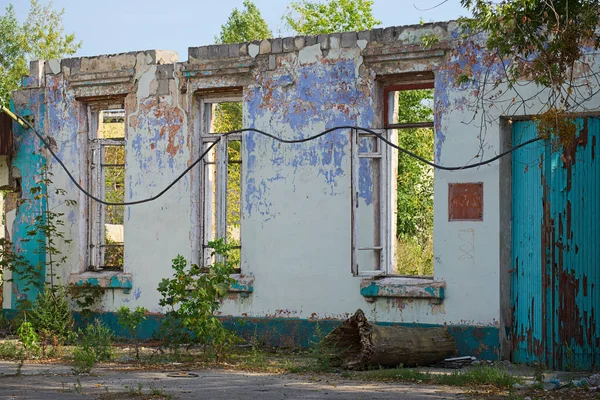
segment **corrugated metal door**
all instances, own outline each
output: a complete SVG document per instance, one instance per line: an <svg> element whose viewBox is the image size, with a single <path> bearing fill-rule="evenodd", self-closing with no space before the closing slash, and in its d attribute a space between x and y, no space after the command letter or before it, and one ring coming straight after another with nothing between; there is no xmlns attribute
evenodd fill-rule
<svg viewBox="0 0 600 400"><path fill-rule="evenodd" d="M600 309L600 297L597 291L600 287L600 247L597 243L600 232L600 163L596 159L596 144L600 135L600 118L583 118L577 121L578 129L577 139L568 148L562 147L555 141L538 142L513 152L512 173L513 216L512 233L512 279L511 298L513 310L513 361L528 364L539 362L558 369L597 369L600 365L600 321L596 319L595 311ZM513 123L513 144L521 143L537 136L536 125L529 120Z"/></svg>

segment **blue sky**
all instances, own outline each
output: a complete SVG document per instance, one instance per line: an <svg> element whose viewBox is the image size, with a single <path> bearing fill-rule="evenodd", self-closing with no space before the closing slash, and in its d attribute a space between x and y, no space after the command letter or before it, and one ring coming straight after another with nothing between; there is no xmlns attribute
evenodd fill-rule
<svg viewBox="0 0 600 400"><path fill-rule="evenodd" d="M243 0L109 0L54 0L54 9L65 8L63 20L66 32L74 32L83 45L76 56L119 53L129 51L152 49L173 50L178 52L180 61L187 61L187 48L214 43L214 36L219 34L221 26L235 7L241 8ZM465 10L460 7L460 0L451 0L431 10L424 10L437 4L442 0L375 0L374 7L375 17L382 21L381 27L413 24L418 23L421 17L424 21L446 21L465 14ZM254 0L275 36L289 36L293 34L286 29L281 19L290 1L278 0ZM19 20L24 20L29 9L29 0L0 0L1 14L9 3L13 3ZM39 0L44 4L49 0Z"/></svg>

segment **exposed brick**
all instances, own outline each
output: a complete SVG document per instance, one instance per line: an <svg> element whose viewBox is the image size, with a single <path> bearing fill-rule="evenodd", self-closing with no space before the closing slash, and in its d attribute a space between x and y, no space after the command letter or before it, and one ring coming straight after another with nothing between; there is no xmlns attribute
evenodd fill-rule
<svg viewBox="0 0 600 400"><path fill-rule="evenodd" d="M69 68L71 72L71 73L75 73L79 71L81 62L80 58L68 58L70 59L65 59L61 60L61 69L65 67Z"/></svg>
<svg viewBox="0 0 600 400"><path fill-rule="evenodd" d="M346 48L356 47L357 40L357 36L356 32L344 32L346 33L342 33L341 42L341 47Z"/></svg>
<svg viewBox="0 0 600 400"><path fill-rule="evenodd" d="M358 33L358 40L363 40L370 41L371 39L371 31L361 31L359 32Z"/></svg>
<svg viewBox="0 0 600 400"><path fill-rule="evenodd" d="M271 52L272 47L271 42L267 39L265 39L260 42L259 53L262 54L267 54Z"/></svg>
<svg viewBox="0 0 600 400"><path fill-rule="evenodd" d="M208 57L208 46L204 46L200 47L190 47L188 50L188 57L191 58L200 59L198 60L207 59Z"/></svg>
<svg viewBox="0 0 600 400"><path fill-rule="evenodd" d="M174 68L174 64L162 64L164 65L159 65L157 66L156 75L157 79L160 80L172 79L173 78Z"/></svg>
<svg viewBox="0 0 600 400"><path fill-rule="evenodd" d="M283 51L286 52L290 52L294 51L294 38L290 37L288 37L283 39Z"/></svg>
<svg viewBox="0 0 600 400"><path fill-rule="evenodd" d="M229 57L231 58L235 58L239 57L240 53L240 46L237 44L231 44L228 46L229 52Z"/></svg>
<svg viewBox="0 0 600 400"><path fill-rule="evenodd" d="M240 56L247 56L248 54L248 44L246 43L242 43L241 45L240 43L239 52Z"/></svg>
<svg viewBox="0 0 600 400"><path fill-rule="evenodd" d="M378 43L382 43L382 39L383 29L379 28L375 29L374 28L371 32L371 41L377 42Z"/></svg>
<svg viewBox="0 0 600 400"><path fill-rule="evenodd" d="M323 50L329 49L329 35L324 34L320 34L319 36L318 34L318 42L320 43L321 47L322 51Z"/></svg>
<svg viewBox="0 0 600 400"><path fill-rule="evenodd" d="M208 47L208 58L210 59L214 59L219 58L219 45L211 45L209 46Z"/></svg>
<svg viewBox="0 0 600 400"><path fill-rule="evenodd" d="M275 70L277 66L277 56L273 54L270 54L269 57L269 65L268 69L271 70Z"/></svg>
<svg viewBox="0 0 600 400"><path fill-rule="evenodd" d="M218 54L219 58L229 58L229 45L225 44L226 45L219 45L218 48Z"/></svg>
<svg viewBox="0 0 600 400"><path fill-rule="evenodd" d="M382 43L384 44L388 44L393 42L394 40L394 27L384 28L382 35Z"/></svg>
<svg viewBox="0 0 600 400"><path fill-rule="evenodd" d="M340 48L341 44L341 35L338 33L334 33L329 35L329 47L333 49Z"/></svg>
<svg viewBox="0 0 600 400"><path fill-rule="evenodd" d="M277 39L272 39L271 44L271 52L274 53L281 53L283 50L282 43L282 39L280 38L275 38Z"/></svg>
<svg viewBox="0 0 600 400"><path fill-rule="evenodd" d="M314 36L306 36L305 39L305 46L311 46L316 44L318 40L318 37L313 35Z"/></svg>
<svg viewBox="0 0 600 400"><path fill-rule="evenodd" d="M294 38L294 44L295 50L300 50L304 48L305 46L305 39L303 36L299 36Z"/></svg>

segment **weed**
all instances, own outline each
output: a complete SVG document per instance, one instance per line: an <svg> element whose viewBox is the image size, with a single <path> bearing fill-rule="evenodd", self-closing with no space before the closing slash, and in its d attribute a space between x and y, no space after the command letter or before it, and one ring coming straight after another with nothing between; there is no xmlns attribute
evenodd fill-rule
<svg viewBox="0 0 600 400"><path fill-rule="evenodd" d="M118 323L126 329L131 336L134 343L136 357L139 361L139 343L137 339L137 330L141 324L146 318L147 309L139 306L133 311L126 307L122 305L117 311Z"/></svg>
<svg viewBox="0 0 600 400"><path fill-rule="evenodd" d="M80 394L82 391L82 385L79 379L80 378L77 378L75 383L73 384L75 392Z"/></svg>
<svg viewBox="0 0 600 400"><path fill-rule="evenodd" d="M404 368L386 369L375 369L362 372L346 373L346 377L351 378L359 377L362 379L376 381L404 381L453 386L488 385L505 388L510 387L517 383L522 383L522 379L511 375L506 369L500 367L484 365L467 369L463 371L458 371L448 374L433 374L426 372L422 372L417 369Z"/></svg>
<svg viewBox="0 0 600 400"><path fill-rule="evenodd" d="M161 388L156 387L152 385L149 386L150 392L150 396L155 397L159 397L163 399L169 399L173 398L173 396L169 394L168 394Z"/></svg>
<svg viewBox="0 0 600 400"><path fill-rule="evenodd" d="M124 387L128 390L128 394L131 396L142 396L143 394L143 384L141 383L136 383L138 384L134 387L126 386Z"/></svg>
<svg viewBox="0 0 600 400"><path fill-rule="evenodd" d="M90 349L86 349L82 347L76 346L73 351L73 356L72 371L77 375L86 373L90 373L96 362L96 354Z"/></svg>
<svg viewBox="0 0 600 400"><path fill-rule="evenodd" d="M19 357L19 348L15 342L7 340L6 340L1 343L0 344L0 358L3 359L8 359L12 360L20 358Z"/></svg>
<svg viewBox="0 0 600 400"><path fill-rule="evenodd" d="M95 320L94 323L88 325L83 332L80 328L79 333L81 340L81 346L84 350L94 352L96 361L106 361L110 360L112 353L112 331L99 320Z"/></svg>
<svg viewBox="0 0 600 400"><path fill-rule="evenodd" d="M340 352L333 346L327 343L323 340L326 336L322 330L318 322L317 321L313 337L309 342L310 350L310 354L312 361L310 368L313 372L328 372L332 366L339 364L335 361L338 357Z"/></svg>
<svg viewBox="0 0 600 400"><path fill-rule="evenodd" d="M188 262L183 256L179 255L173 260L172 267L174 271L174 277L170 279L163 279L158 286L158 290L161 294L160 305L167 308L166 319L169 329L163 329L163 334L175 331L188 331L192 334L186 338L191 342L203 345L205 356L208 345L212 347L217 361L224 355L224 351L235 341L235 337L222 325L216 314L220 306L219 300L227 294L230 286L234 281L229 275L235 270L235 263L229 255L232 249L231 245L225 244L223 238L209 243L216 261L209 268L201 268L193 264L188 266ZM173 338L167 335L166 339L173 343Z"/></svg>
<svg viewBox="0 0 600 400"><path fill-rule="evenodd" d="M20 340L26 352L26 356L35 355L39 354L40 348L38 344L39 342L39 338L31 322L27 321L23 321L17 331Z"/></svg>
<svg viewBox="0 0 600 400"><path fill-rule="evenodd" d="M32 324L40 337L40 343L42 347L42 355L46 357L46 350L49 340L55 347L64 342L73 328L73 319L69 301L65 288L61 286L53 288L45 284L44 291L39 293L33 308L29 313Z"/></svg>

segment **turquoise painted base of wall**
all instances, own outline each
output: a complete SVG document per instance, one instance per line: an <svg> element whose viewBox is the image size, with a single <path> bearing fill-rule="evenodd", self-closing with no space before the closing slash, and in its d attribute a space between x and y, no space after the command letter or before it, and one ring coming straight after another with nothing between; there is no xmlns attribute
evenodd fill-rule
<svg viewBox="0 0 600 400"><path fill-rule="evenodd" d="M330 332L342 322L341 320L314 320L286 318L221 317L224 326L233 331L239 336L245 339L255 339L266 345L277 347L295 347L306 348L310 346L311 341L316 340L316 333L317 327L323 336ZM498 358L499 350L499 331L496 327L462 326L447 326L451 335L455 338L460 356L474 356L480 359L494 360ZM141 340L156 338L161 319L163 318L162 314L149 314L138 332L138 336ZM92 318L99 318L108 326L112 328L117 337L128 337L127 333L118 323L116 313L105 312L95 314ZM379 323L379 325L398 325L412 327L435 327L440 325ZM10 320L16 316L16 310L4 309L3 316ZM75 316L76 327L81 327L86 323L78 312Z"/></svg>

